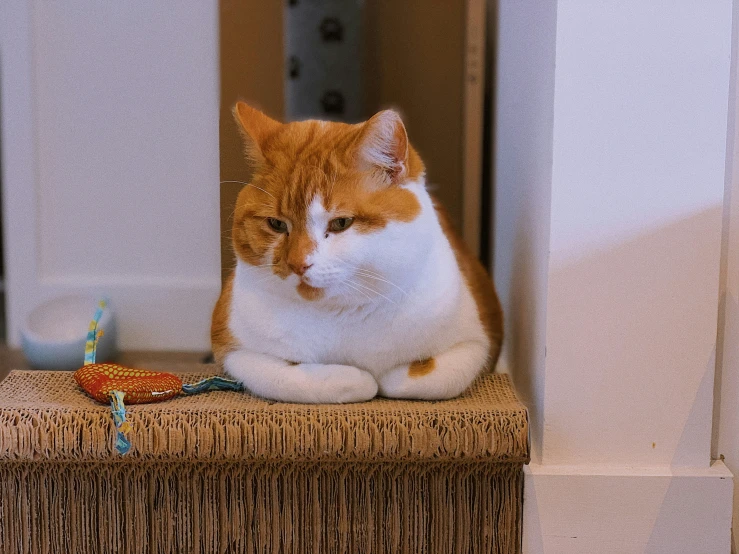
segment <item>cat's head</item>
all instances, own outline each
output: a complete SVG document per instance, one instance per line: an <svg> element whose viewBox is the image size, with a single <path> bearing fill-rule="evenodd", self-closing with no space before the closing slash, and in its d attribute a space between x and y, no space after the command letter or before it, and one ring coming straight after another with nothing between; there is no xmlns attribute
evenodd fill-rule
<svg viewBox="0 0 739 554"><path fill-rule="evenodd" d="M404 237L404 229L419 216L422 210L418 195L412 188L423 187L424 165L409 143L405 128L399 116L394 111L381 111L366 122L354 125L320 121L305 121L282 124L239 101L233 111L245 140L247 156L254 162L255 174L238 196L232 236L236 256L261 275L260 280L286 293L297 293L305 300L333 298L363 301L386 289L388 278L384 270L392 264L399 264L403 249L412 243L412 237Z"/></svg>

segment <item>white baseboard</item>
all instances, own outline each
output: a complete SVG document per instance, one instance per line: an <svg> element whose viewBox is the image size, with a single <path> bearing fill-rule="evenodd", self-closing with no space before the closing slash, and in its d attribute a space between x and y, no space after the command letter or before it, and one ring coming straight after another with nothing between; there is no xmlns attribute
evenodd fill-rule
<svg viewBox="0 0 739 554"><path fill-rule="evenodd" d="M528 554L682 554L726 554L730 552L733 484L733 476L722 462L716 462L709 468L646 468L578 466L556 466L532 464L525 468L523 553Z"/></svg>

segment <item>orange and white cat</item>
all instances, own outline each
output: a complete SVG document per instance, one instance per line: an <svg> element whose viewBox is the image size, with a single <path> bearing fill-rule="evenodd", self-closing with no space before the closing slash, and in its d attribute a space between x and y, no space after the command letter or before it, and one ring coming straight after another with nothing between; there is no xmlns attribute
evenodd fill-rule
<svg viewBox="0 0 739 554"><path fill-rule="evenodd" d="M233 110L256 168L253 181L238 194L232 236L238 265L226 283L213 313L212 340L216 360L252 393L282 402L339 403L366 401L378 394L392 398L447 399L462 393L485 368L495 366L502 342L502 313L492 282L479 262L467 251L426 189L423 162L409 143L403 122L394 111L382 111L363 124L353 125L316 120L282 124L241 102Z"/></svg>

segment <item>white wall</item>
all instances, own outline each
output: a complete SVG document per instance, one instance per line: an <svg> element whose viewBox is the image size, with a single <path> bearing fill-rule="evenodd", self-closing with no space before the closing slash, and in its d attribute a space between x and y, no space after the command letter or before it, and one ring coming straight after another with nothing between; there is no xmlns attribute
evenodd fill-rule
<svg viewBox="0 0 739 554"><path fill-rule="evenodd" d="M736 476L739 472L739 287L739 128L736 124L736 117L739 100L736 93L739 88L736 56L739 51L739 37L737 33L739 18L739 5L734 5L734 36L732 58L732 100L727 150L726 185L724 207L724 220L718 332L716 397L714 405L714 433L712 454L714 458L723 457L727 466ZM739 488L735 487L733 507L733 527L734 543L739 533Z"/></svg>
<svg viewBox="0 0 739 554"><path fill-rule="evenodd" d="M544 441L543 456L552 463L573 463L587 451L589 461L599 463L705 465L709 462L720 253L728 109L732 16L732 0L686 2L668 12L665 4L635 0L606 2L559 2L557 17L557 39L547 344L547 374L562 377L547 380L545 425L550 432Z"/></svg>
<svg viewBox="0 0 739 554"><path fill-rule="evenodd" d="M693 2L499 0L495 116L495 276L503 301L507 324L506 361L531 412L533 462L525 475L524 552L619 552L728 552L731 490L730 475L722 463L711 464L710 455L724 193L732 42L732 0Z"/></svg>
<svg viewBox="0 0 739 554"><path fill-rule="evenodd" d="M3 155L10 339L17 345L19 327L30 307L42 297L85 289L110 296L121 322L121 345L125 348L207 350L210 310L220 287L219 231L218 108L219 91L217 2L193 0L176 6L147 2L96 2L89 0L31 1L5 4L0 10L3 69ZM14 131L25 125L33 143L16 144ZM25 114L13 92L21 87L31 102ZM22 161L32 164L24 178L13 168ZM27 80L20 73L30 62L31 72Z"/></svg>
<svg viewBox="0 0 739 554"><path fill-rule="evenodd" d="M489 34L496 36L495 69L496 104L494 122L494 220L495 224L493 257L494 277L505 315L506 335L501 365L510 368L517 389L530 409L533 459L539 460L544 422L546 298L549 254L555 47L556 0L519 0L491 3L495 10L489 19L494 27Z"/></svg>
<svg viewBox="0 0 739 554"><path fill-rule="evenodd" d="M709 461L709 439L702 432L697 444L682 433L687 424L710 429L712 374L714 360L717 283L721 231L731 25L731 1L688 4L665 26L663 9L650 2L563 2L530 0L498 3L498 57L496 69L495 278L509 323L505 355L517 386L532 408L535 460L543 454L556 464L577 460L587 447L594 462L689 463ZM622 395L649 398L638 418L623 410ZM596 422L583 423L583 413L600 419ZM546 426L550 439L544 444L540 435ZM549 382L549 374L567 377Z"/></svg>
<svg viewBox="0 0 739 554"><path fill-rule="evenodd" d="M570 463L587 451L590 461L601 463L692 464L709 462L709 443L704 432L684 435L685 429L710 429L726 140L731 28L731 0L685 4L666 25L664 10L645 2L530 2L501 2L497 68L495 270L509 325L507 351L516 381L536 414L534 436L547 429L540 453L553 463ZM625 409L624 398L640 406L637 414Z"/></svg>

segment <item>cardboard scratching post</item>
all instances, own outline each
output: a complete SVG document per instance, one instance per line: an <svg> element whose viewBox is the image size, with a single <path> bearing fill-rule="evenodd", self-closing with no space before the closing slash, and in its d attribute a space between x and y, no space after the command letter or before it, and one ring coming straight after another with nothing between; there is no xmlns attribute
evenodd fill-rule
<svg viewBox="0 0 739 554"><path fill-rule="evenodd" d="M363 404L321 406L274 403L237 392L213 392L193 397L178 397L165 403L129 406L131 450L124 457L115 451L115 430L109 407L95 403L78 388L70 372L13 371L0 385L0 540L3 550L18 552L154 552L415 553L513 553L521 551L522 467L529 459L527 412L516 398L506 375L485 375L462 397L442 403L377 399ZM183 381L194 382L214 372L182 374Z"/></svg>

